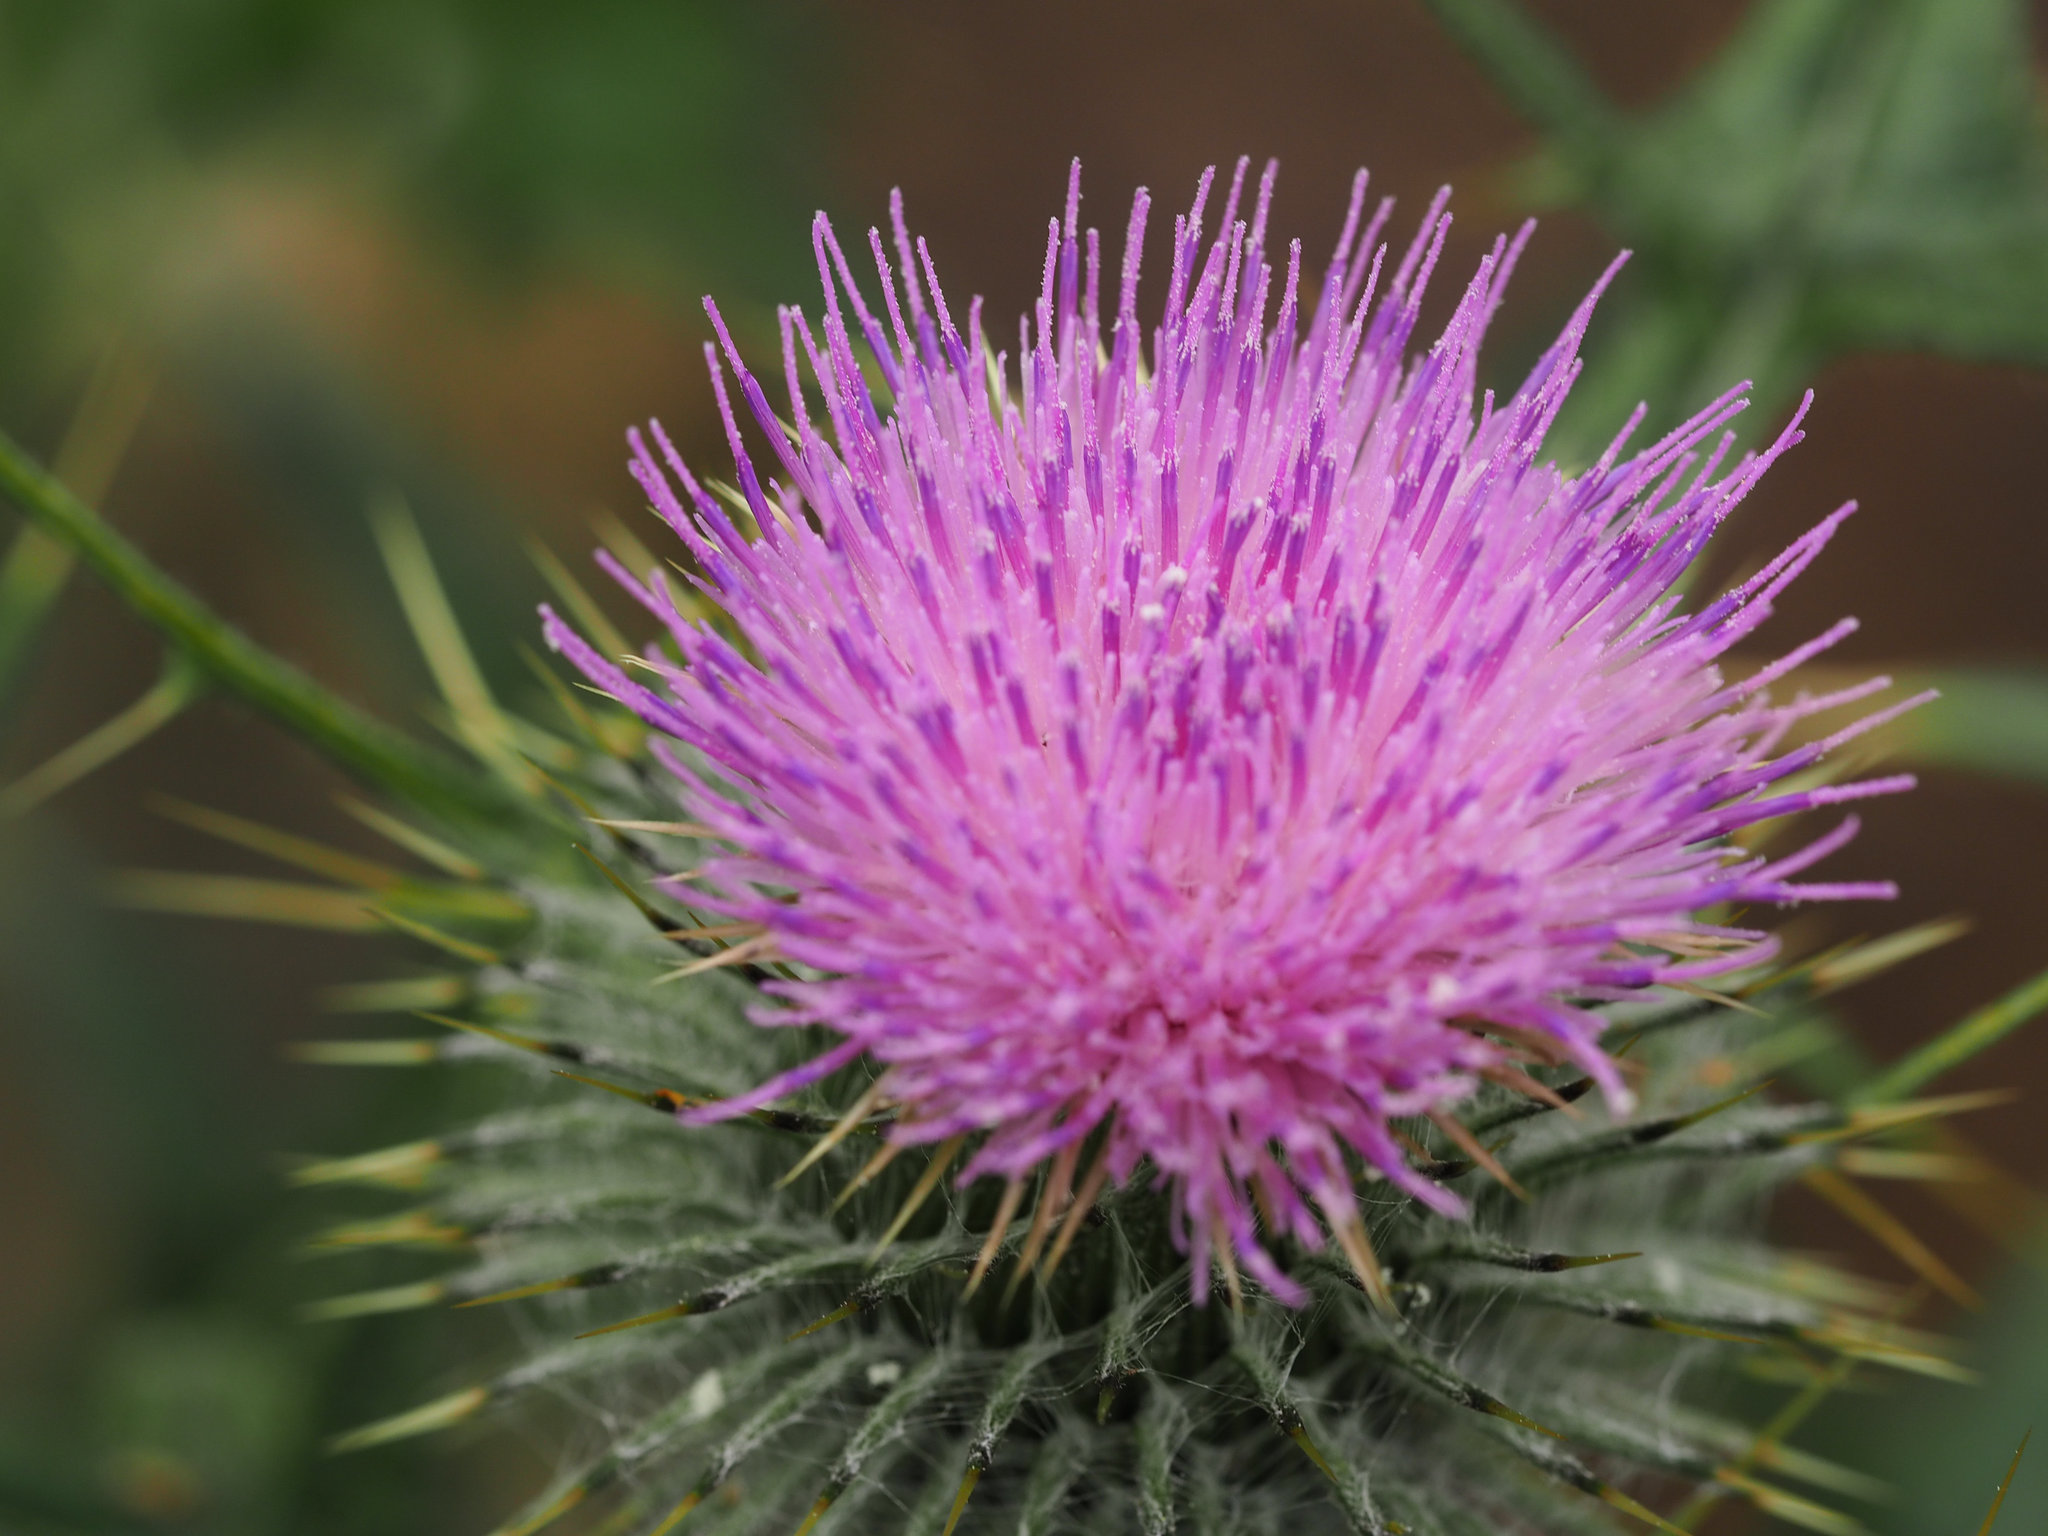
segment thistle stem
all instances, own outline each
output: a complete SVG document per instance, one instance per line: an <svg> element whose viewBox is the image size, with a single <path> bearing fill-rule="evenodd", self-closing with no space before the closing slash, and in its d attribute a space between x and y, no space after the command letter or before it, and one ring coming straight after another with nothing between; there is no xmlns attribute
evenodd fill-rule
<svg viewBox="0 0 2048 1536"><path fill-rule="evenodd" d="M484 776L474 774L361 711L234 629L163 571L5 435L0 432L0 489L40 526L72 548L134 613L159 631L211 681L294 732L352 775L425 810L461 821L530 816L532 807Z"/></svg>

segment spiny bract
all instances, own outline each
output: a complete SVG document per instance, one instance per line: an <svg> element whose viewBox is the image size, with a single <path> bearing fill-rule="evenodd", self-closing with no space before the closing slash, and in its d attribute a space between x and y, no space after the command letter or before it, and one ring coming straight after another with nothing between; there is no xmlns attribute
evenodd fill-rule
<svg viewBox="0 0 2048 1536"><path fill-rule="evenodd" d="M1374 308L1353 217L1297 344L1294 255L1275 333L1263 333L1265 185L1249 226L1235 219L1242 173L1203 266L1198 212L1178 225L1167 322L1142 365L1127 274L1111 343L1097 343L1095 243L1056 223L1023 393L912 284L887 333L853 307L895 406L884 421L832 299L821 349L792 311L842 448L824 447L793 378L790 428L741 377L792 478L767 487L742 456L729 517L663 448L690 509L636 447L641 483L696 557L692 591L672 595L625 532L613 538L676 648L635 658L673 688L664 700L611 661L629 648L572 577L549 574L596 649L553 618L549 633L601 687L675 740L648 744L633 718L551 681L570 742L464 694L463 736L534 804L536 823L472 830L468 853L376 821L453 881L318 862L462 968L358 988L350 1006L425 1010L453 1035L308 1046L327 1062L487 1061L530 1070L502 1110L457 1133L304 1169L305 1181L402 1190L406 1209L334 1228L321 1247L460 1250L462 1268L331 1300L324 1316L517 1301L526 1356L342 1442L360 1448L559 1393L588 1425L552 1489L504 1530L538 1532L588 1502L607 1531L1197 1531L1495 1536L1598 1531L1691 1484L1827 1531L1854 1525L1783 1483L1860 1497L1866 1481L1726 1415L1734 1365L1825 1389L1853 1360L1950 1375L1941 1342L1902 1326L1909 1297L1760 1241L1760 1201L1787 1178L1831 1179L1842 1146L1961 1104L1771 1104L1761 1079L1829 1039L1814 996L1912 949L1898 941L1781 970L1715 904L1878 892L1784 883L1845 832L1769 864L1727 846L1733 830L1895 782L1828 789L1817 745L1767 755L1817 700L1771 707L1764 689L1840 631L1731 686L1710 665L1815 553L1836 520L1689 618L1668 590L1772 452L1713 479L1732 396L1649 452L1566 480L1535 454L1574 370L1582 312L1511 403L1472 410L1472 352L1512 257L1495 249L1436 350L1412 368L1400 356L1444 228L1439 205ZM210 829L304 863L305 844L211 815ZM440 601L415 538L394 567L425 610ZM567 813L602 845L563 863Z"/></svg>

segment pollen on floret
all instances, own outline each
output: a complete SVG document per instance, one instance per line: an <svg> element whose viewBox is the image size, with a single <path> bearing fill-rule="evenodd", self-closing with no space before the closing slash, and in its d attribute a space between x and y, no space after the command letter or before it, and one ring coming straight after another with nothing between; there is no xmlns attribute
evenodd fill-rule
<svg viewBox="0 0 2048 1536"><path fill-rule="evenodd" d="M1163 320L1147 338L1136 305L1149 194L1134 197L1118 280L1104 288L1100 236L1079 226L1079 165L1044 249L1040 295L1012 353L990 347L974 302L964 331L894 199L892 241L869 231L877 309L822 214L813 229L824 313L781 312L786 428L716 312L708 362L745 512L709 494L658 426L629 434L632 474L690 554L686 605L661 571L615 573L661 622L683 665L648 654L663 688L647 687L546 611L548 640L663 735L685 813L726 849L696 874L691 901L743 924L796 968L758 1022L830 1025L840 1043L805 1065L696 1115L740 1113L868 1057L902 1142L966 1144L962 1181L1050 1167L1063 1192L1146 1176L1163 1183L1199 1297L1213 1264L1298 1299L1272 1244L1336 1245L1376 1284L1353 1187L1360 1163L1447 1215L1463 1202L1415 1166L1395 1119L1451 1116L1482 1080L1548 1093L1524 1068L1572 1063L1625 1106L1596 1005L1758 963L1769 936L1711 920L1718 907L1891 896L1890 885L1793 880L1855 833L1853 817L1775 861L1743 853L1731 836L1756 822L1906 788L1902 777L1785 790L1783 781L1915 699L1798 748L1780 746L1802 718L1866 698L1869 687L1774 705L1768 685L1847 635L1840 624L1744 682L1718 669L1843 523L1844 507L1731 592L1689 608L1676 586L1724 518L1799 435L1804 409L1760 452L1734 454L1740 387L1630 455L1641 412L1577 475L1541 458L1608 271L1515 392L1478 391L1477 351L1530 229L1493 243L1436 342L1411 356L1420 302L1451 224L1441 192L1397 259L1381 241L1392 201L1367 212L1362 171L1322 277L1267 246L1275 166L1249 199L1241 160L1212 219L1213 171L1174 224ZM726 372L775 455L765 478L746 447ZM708 602L745 638L701 622Z"/></svg>

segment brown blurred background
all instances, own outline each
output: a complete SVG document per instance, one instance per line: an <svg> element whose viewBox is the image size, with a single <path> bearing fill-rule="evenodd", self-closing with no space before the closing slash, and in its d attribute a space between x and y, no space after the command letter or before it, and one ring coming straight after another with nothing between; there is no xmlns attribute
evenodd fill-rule
<svg viewBox="0 0 2048 1536"><path fill-rule="evenodd" d="M362 509L387 488L411 501L492 678L518 696L541 585L520 545L529 535L580 561L596 510L641 515L621 450L626 424L658 414L705 463L723 457L701 364L699 293L714 287L758 336L778 299L814 300L806 222L814 205L864 229L899 184L952 289L986 294L993 329L1026 306L1071 155L1084 159L1085 218L1119 233L1135 184L1180 207L1202 167L1248 153L1282 161L1276 227L1327 250L1358 164L1413 217L1446 180L1459 218L1438 299L1522 212L1537 134L1416 0L651 6L331 5L242 3L0 5L0 422L47 459L92 385L133 391L138 424L102 503L110 518L238 625L390 719L421 726L429 686L382 578ZM281 1153L348 1150L408 1115L418 1086L284 1066L282 1044L320 1032L319 989L372 971L366 940L118 912L102 901L108 872L131 866L259 871L150 812L155 790L357 847L364 837L331 803L341 781L303 748L227 705L209 702L0 834L0 1478L23 1530L432 1531L470 1529L546 1468L519 1446L407 1452L337 1468L310 1456L313 1435L389 1407L381 1383L457 1353L445 1327L347 1348L290 1323L289 1307L323 1285L286 1251L303 1224L278 1188ZM2048 665L2048 376L2021 366L1890 351L1845 354L1819 369L1809 435L1721 538L1727 569L1771 550L1850 496L1864 506L1765 637L1783 649L1849 612L1865 621L1841 661ZM1973 932L1847 1001L1859 1040L1885 1059L2048 963L2048 789L2014 778L1935 770L1909 800L1879 802L1837 876L1898 878L1898 906L1820 919L1836 935L1967 913ZM26 771L143 693L159 665L152 639L86 578L74 579L14 698L0 700L0 784ZM1548 0L1535 6L1623 108L1647 111L1721 54L1748 8L1737 0ZM1547 212L1496 336L1505 374L1552 332L1619 242L1596 211ZM1976 1061L1953 1086L2020 1085L2028 1102L1979 1115L1969 1134L2036 1187L2048 1186L2048 1029ZM2040 1279L1932 1208L1913 1208L1931 1239L2002 1298L1988 1327L2027 1360L2048 1360ZM166 1444L159 1423L194 1411L159 1378L213 1378L222 1443ZM2026 1422L2013 1416L1959 1473L1971 1518ZM1848 1246L1851 1235L1795 1208L1817 1245ZM1892 1420L1960 1412L1912 1398ZM1867 1460L1884 1430L1843 1428ZM2038 1530L2015 1494L2008 1529Z"/></svg>

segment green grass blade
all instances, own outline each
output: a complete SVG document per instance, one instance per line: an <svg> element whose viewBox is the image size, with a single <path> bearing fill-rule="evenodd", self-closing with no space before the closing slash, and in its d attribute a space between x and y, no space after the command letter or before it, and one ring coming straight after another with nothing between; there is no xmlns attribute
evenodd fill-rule
<svg viewBox="0 0 2048 1536"><path fill-rule="evenodd" d="M21 816L154 734L196 699L204 686L199 672L181 653L173 652L157 682L140 699L15 782L0 789L0 821Z"/></svg>
<svg viewBox="0 0 2048 1536"><path fill-rule="evenodd" d="M532 786L533 775L513 751L512 728L495 700L468 645L417 524L405 502L395 495L384 495L370 509L371 526L415 641L454 719L456 734L482 761L523 789Z"/></svg>
<svg viewBox="0 0 2048 1536"><path fill-rule="evenodd" d="M1995 1497L1977 1536L1989 1536L1997 1519L2007 1494L2015 1477L2031 1436L2031 1429L2022 1439L2003 1479L1997 1489Z"/></svg>
<svg viewBox="0 0 2048 1536"><path fill-rule="evenodd" d="M1861 1107L1899 1102L2006 1037L2048 1009L2048 971L2043 971L1964 1019L1898 1061L1853 1096L1852 1102Z"/></svg>
<svg viewBox="0 0 2048 1536"><path fill-rule="evenodd" d="M99 504L108 489L147 406L153 383L150 370L124 345L117 342L101 357L54 460L56 475L86 503ZM21 528L0 567L0 703L10 697L39 634L67 584L76 559L69 545L36 523Z"/></svg>

